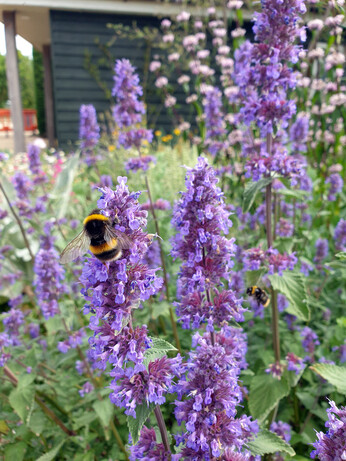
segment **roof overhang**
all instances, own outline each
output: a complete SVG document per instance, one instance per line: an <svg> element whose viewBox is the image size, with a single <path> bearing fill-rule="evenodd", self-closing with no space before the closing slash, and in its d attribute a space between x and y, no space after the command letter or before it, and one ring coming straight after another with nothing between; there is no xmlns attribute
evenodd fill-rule
<svg viewBox="0 0 346 461"><path fill-rule="evenodd" d="M108 0L4 0L0 0L0 21L3 22L2 17L2 11L16 11L16 29L17 33L27 40L37 49L41 51L43 46L51 43L49 10L59 10L102 13L144 15L149 16L168 16L175 15L182 11L183 5L171 2L139 0L135 1L129 0L120 1ZM188 9L192 14L203 16L206 14L206 6L197 6ZM244 16L249 16L246 11Z"/></svg>

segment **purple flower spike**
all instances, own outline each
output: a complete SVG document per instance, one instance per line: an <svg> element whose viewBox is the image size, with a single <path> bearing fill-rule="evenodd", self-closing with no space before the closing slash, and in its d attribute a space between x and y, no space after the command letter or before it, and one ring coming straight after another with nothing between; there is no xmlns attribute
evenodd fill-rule
<svg viewBox="0 0 346 461"><path fill-rule="evenodd" d="M317 441L313 445L315 449L310 455L311 458L317 458L321 461L328 461L341 460L345 459L346 453L346 407L337 407L334 401L329 401L330 407L327 411L328 416L328 420L325 424L327 431L326 433L321 432L317 432Z"/></svg>
<svg viewBox="0 0 346 461"><path fill-rule="evenodd" d="M79 136L81 143L81 148L88 166L92 165L96 162L97 158L93 152L93 151L99 140L100 136L100 129L98 124L97 119L96 111L93 105L81 105L80 110L80 121Z"/></svg>
<svg viewBox="0 0 346 461"><path fill-rule="evenodd" d="M340 219L335 229L334 236L335 242L335 246L336 250L341 251L346 251L346 220L344 219Z"/></svg>
<svg viewBox="0 0 346 461"><path fill-rule="evenodd" d="M171 458L171 461L177 461L182 458L180 454L175 455L171 455L165 451L163 443L158 443L156 439L156 434L154 429L143 426L138 443L134 446L130 447L131 454L130 457L130 461L135 461L139 460L148 461L167 461Z"/></svg>
<svg viewBox="0 0 346 461"><path fill-rule="evenodd" d="M139 82L139 78L135 71L135 67L131 65L130 61L126 59L116 60L114 72L114 86L111 94L116 97L117 103L113 109L113 116L116 124L121 131L118 140L118 145L128 149L132 147L139 149L144 141L151 142L153 138L152 130L137 127L142 121L142 117L145 112L145 108L144 103L138 100L138 97L142 96L143 92Z"/></svg>
<svg viewBox="0 0 346 461"><path fill-rule="evenodd" d="M52 223L46 223L44 230L45 234L41 238L41 247L35 258L34 270L35 274L34 284L35 288L35 292L38 299L38 303L42 311L44 317L47 319L54 316L59 313L59 309L58 302L61 295L67 292L67 287L63 282L65 275L64 269L59 262L59 255L53 245L55 238L51 236Z"/></svg>

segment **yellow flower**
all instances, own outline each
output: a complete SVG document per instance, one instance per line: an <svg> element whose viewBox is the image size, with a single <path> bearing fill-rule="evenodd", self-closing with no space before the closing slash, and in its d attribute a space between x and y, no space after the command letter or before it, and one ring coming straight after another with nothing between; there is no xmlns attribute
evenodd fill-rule
<svg viewBox="0 0 346 461"><path fill-rule="evenodd" d="M169 134L169 135L164 136L160 139L164 142L167 142L173 139L173 136Z"/></svg>
<svg viewBox="0 0 346 461"><path fill-rule="evenodd" d="M143 139L142 141L142 145L146 146L150 144L149 143L147 139Z"/></svg>
<svg viewBox="0 0 346 461"><path fill-rule="evenodd" d="M109 145L108 148L109 153L110 152L114 152L116 148L116 146L114 145Z"/></svg>
<svg viewBox="0 0 346 461"><path fill-rule="evenodd" d="M155 135L159 137L160 135L161 137L161 133L162 134L160 130L156 130L154 133Z"/></svg>
<svg viewBox="0 0 346 461"><path fill-rule="evenodd" d="M181 134L181 130L177 128L175 129L174 129L173 133L177 136L179 136Z"/></svg>

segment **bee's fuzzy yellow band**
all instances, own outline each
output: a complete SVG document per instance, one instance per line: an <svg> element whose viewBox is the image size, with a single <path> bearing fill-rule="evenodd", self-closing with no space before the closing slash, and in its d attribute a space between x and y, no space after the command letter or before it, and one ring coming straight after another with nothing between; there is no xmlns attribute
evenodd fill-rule
<svg viewBox="0 0 346 461"><path fill-rule="evenodd" d="M92 220L107 221L109 221L109 218L101 214L91 214L84 219L83 224L84 225L85 225Z"/></svg>
<svg viewBox="0 0 346 461"><path fill-rule="evenodd" d="M94 246L92 245L91 244L89 248L90 250L94 255L99 255L105 252L112 250L116 247L117 243L117 239L111 239L113 240L109 242L105 242L104 244Z"/></svg>
<svg viewBox="0 0 346 461"><path fill-rule="evenodd" d="M251 295L255 295L254 294L257 288L257 286L253 286L252 288L252 292Z"/></svg>
<svg viewBox="0 0 346 461"><path fill-rule="evenodd" d="M264 307L267 307L268 306L270 302L270 298L268 298L264 305Z"/></svg>

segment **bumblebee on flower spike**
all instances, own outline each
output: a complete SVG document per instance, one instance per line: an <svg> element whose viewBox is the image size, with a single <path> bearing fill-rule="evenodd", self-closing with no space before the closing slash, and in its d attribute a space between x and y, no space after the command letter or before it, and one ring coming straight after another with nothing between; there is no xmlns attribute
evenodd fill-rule
<svg viewBox="0 0 346 461"><path fill-rule="evenodd" d="M103 263L113 261L121 258L122 254L122 250L129 249L132 243L131 239L125 234L117 230L113 227L114 223L107 216L103 215L99 209L95 209L83 220L83 229L66 247L61 254L60 258L60 262L64 264L72 261L86 253L89 248L90 252Z"/></svg>

